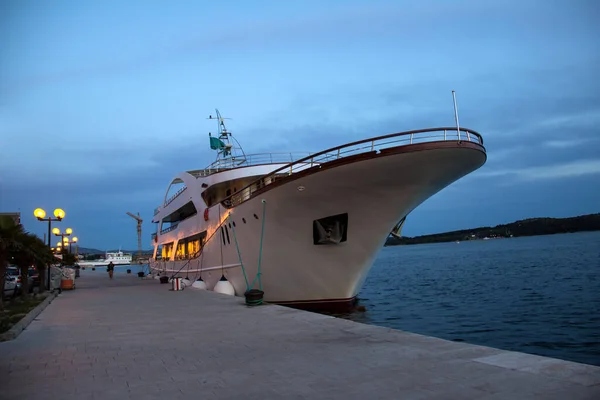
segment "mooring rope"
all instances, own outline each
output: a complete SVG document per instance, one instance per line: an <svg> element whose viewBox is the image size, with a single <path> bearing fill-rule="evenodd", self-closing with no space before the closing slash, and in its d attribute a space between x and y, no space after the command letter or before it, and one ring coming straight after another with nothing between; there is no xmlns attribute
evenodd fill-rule
<svg viewBox="0 0 600 400"><path fill-rule="evenodd" d="M238 255L238 257L242 270L246 285L247 290L249 290L249 284L246 273L238 243L236 234L235 225L232 225L232 230L235 244ZM231 218L231 215L229 215L228 218Z"/></svg>
<svg viewBox="0 0 600 400"><path fill-rule="evenodd" d="M232 225L232 229L238 257L242 270L246 285L246 292L250 291L258 280L259 286L259 290L262 291L262 282L261 277L262 273L261 271L262 257L263 241L265 224L266 206L266 202L264 199L262 200L263 206L262 221L260 241L259 248L259 255L257 269L257 273L254 279L251 284L249 283L239 247L235 230L235 225ZM249 305L260 305L263 301L262 296L260 299L254 300L250 300L246 297L246 303ZM230 214L228 217L231 218Z"/></svg>
<svg viewBox="0 0 600 400"><path fill-rule="evenodd" d="M198 262L199 271L195 277L195 280L193 281L197 281L199 276L200 279L202 279L203 266L204 248L205 243L201 243L200 252L201 252L200 255Z"/></svg>
<svg viewBox="0 0 600 400"><path fill-rule="evenodd" d="M225 220L222 220L221 211L221 205L220 202L218 207L219 213L219 220L223 221L220 226L222 240L220 242L219 240L220 246L221 268L222 278L224 277L224 273L223 264L224 264L223 259L223 247L224 237L223 228L222 226ZM229 213L228 216L230 215Z"/></svg>
<svg viewBox="0 0 600 400"><path fill-rule="evenodd" d="M257 271L257 275L254 280L252 284L252 288L254 286L254 282L258 279L259 286L259 290L263 291L262 290L262 283L261 276L262 274L261 269L262 255L263 245L264 229L265 225L266 205L266 200L262 199L264 200L261 201L263 204L262 223L259 250L259 254Z"/></svg>

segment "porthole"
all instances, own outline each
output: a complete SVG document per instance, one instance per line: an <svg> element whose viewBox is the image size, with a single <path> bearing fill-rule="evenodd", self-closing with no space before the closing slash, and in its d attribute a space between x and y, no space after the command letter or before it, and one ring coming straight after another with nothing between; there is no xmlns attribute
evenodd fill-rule
<svg viewBox="0 0 600 400"><path fill-rule="evenodd" d="M246 222L245 218L242 218L243 223L246 224Z"/></svg>
<svg viewBox="0 0 600 400"><path fill-rule="evenodd" d="M260 218L255 214L254 213L254 218L258 220Z"/></svg>
<svg viewBox="0 0 600 400"><path fill-rule="evenodd" d="M233 221L233 222L233 226L235 229L236 225L235 221Z"/></svg>

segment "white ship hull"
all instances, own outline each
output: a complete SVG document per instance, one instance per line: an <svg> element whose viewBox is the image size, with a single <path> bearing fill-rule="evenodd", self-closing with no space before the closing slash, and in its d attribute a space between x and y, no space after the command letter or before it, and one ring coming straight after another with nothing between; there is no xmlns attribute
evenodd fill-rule
<svg viewBox="0 0 600 400"><path fill-rule="evenodd" d="M390 148L384 153L369 152L327 163L313 172L309 171L300 172L269 186L235 207L228 209L219 204L209 209L209 220L205 222L201 212L179 223L176 230L159 236L156 244L167 243L207 229L207 241L200 257L191 260L173 261L152 260L150 265L154 272L171 276L187 277L192 280L202 277L210 291L223 275L233 284L237 296L242 296L248 288L244 275L244 270L250 283L257 276L262 226L264 221L262 251L261 278L265 301L307 308L320 307L333 307L352 303L361 288L376 257L394 226L420 204L448 185L482 166L487 158L482 145L467 142L441 141ZM313 237L313 221L326 217L347 213L347 240L338 244L315 245ZM202 178L180 176L186 184L188 193L184 201L193 201L199 211L206 207L200 197ZM218 231L211 237L228 214L224 235ZM156 222L167 213L157 215ZM266 214L263 222L263 206Z"/></svg>
<svg viewBox="0 0 600 400"><path fill-rule="evenodd" d="M131 261L113 261L113 265L118 266L130 265L131 263ZM94 266L108 266L110 262L105 260L103 261L94 263Z"/></svg>
<svg viewBox="0 0 600 400"><path fill-rule="evenodd" d="M107 266L111 262L109 261L104 260L101 260L97 261L88 261L78 262L79 267L80 266L87 267L98 267ZM131 264L130 260L129 262L124 261L116 262L113 261L113 265L118 266L130 265Z"/></svg>

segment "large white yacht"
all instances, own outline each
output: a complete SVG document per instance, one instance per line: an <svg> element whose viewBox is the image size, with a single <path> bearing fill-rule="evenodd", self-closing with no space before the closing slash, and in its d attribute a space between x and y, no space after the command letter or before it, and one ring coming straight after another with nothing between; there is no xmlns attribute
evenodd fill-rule
<svg viewBox="0 0 600 400"><path fill-rule="evenodd" d="M202 280L210 291L221 280L228 280L239 297L249 289L261 289L267 302L311 309L325 308L329 309L352 305L378 253L391 233L397 235L407 215L425 200L457 180L481 167L487 159L481 134L458 126L415 130L369 138L311 154L246 154L225 125L225 118L216 110L217 133L210 137L211 148L217 152L217 160L204 169L181 172L172 179L159 207L155 209L153 221L157 227L151 238L155 249L150 265L153 274Z"/></svg>

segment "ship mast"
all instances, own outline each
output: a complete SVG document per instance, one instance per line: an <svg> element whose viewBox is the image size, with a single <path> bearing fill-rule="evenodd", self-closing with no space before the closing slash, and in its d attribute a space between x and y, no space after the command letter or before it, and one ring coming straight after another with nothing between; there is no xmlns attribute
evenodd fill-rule
<svg viewBox="0 0 600 400"><path fill-rule="evenodd" d="M211 149L217 151L217 160L212 164L222 168L229 168L239 166L246 162L246 156L239 142L235 139L230 131L228 131L224 121L231 118L222 117L218 109L215 109L216 113L216 116L209 115L208 119L212 120L216 119L218 127L217 132L218 136L214 138L209 131L210 143Z"/></svg>

